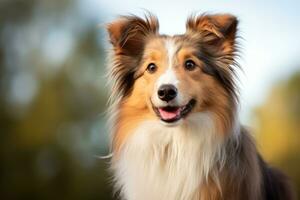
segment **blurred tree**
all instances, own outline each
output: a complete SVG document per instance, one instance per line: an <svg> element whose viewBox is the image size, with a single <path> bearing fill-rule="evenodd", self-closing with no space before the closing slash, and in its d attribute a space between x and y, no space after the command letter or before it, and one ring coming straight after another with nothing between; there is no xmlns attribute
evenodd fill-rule
<svg viewBox="0 0 300 200"><path fill-rule="evenodd" d="M300 172L299 168L300 164L300 110L300 72L295 72L288 80L279 82L273 89L263 105L256 109L257 123L257 139L261 152L269 162L285 171L293 181L298 192L298 196L300 196Z"/></svg>
<svg viewBox="0 0 300 200"><path fill-rule="evenodd" d="M0 5L0 127L0 199L91 199L111 199L110 177L107 173L107 162L97 159L95 155L104 155L107 150L107 140L103 114L106 100L105 80L103 79L104 69L104 54L102 40L103 34L101 30L97 29L97 24L102 22L81 12L79 5L80 1L62 0L1 0Z"/></svg>

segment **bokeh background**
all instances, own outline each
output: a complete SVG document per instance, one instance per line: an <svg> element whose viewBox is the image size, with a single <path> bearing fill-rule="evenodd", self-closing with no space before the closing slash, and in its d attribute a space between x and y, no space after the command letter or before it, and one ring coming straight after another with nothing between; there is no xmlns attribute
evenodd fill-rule
<svg viewBox="0 0 300 200"><path fill-rule="evenodd" d="M113 19L119 14L142 14L146 8L159 16L162 33L172 34L184 32L184 24L189 12L231 12L240 18L240 31L242 51L240 62L245 71L239 73L241 93L241 119L244 124L251 127L256 138L259 149L269 162L285 171L292 179L296 189L300 192L300 31L300 1L232 1L186 0L182 1L100 0L0 0L0 199L6 200L23 199L37 200L58 199L86 200L113 199L110 175L107 173L108 161L98 157L108 154L108 133L105 127L105 113L108 90L105 78L106 52L109 47L103 25Z"/></svg>

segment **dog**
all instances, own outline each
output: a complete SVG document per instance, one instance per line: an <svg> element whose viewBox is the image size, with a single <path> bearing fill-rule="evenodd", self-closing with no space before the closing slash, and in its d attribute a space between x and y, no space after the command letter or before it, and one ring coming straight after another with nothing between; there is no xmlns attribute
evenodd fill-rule
<svg viewBox="0 0 300 200"><path fill-rule="evenodd" d="M294 193L286 176L278 170L273 168L266 164L258 152L253 139L246 128L239 123L238 114L238 89L236 83L236 72L239 66L236 60L238 53L238 19L230 14L208 14L196 15L189 17L186 23L186 33L179 35L169 36L160 34L158 20L153 14L149 13L142 17L134 15L122 16L106 26L112 48L110 52L109 78L111 85L110 107L109 111L112 137L111 142L112 157L111 162L115 187L122 199L131 200L272 200L288 200L295 199Z"/></svg>

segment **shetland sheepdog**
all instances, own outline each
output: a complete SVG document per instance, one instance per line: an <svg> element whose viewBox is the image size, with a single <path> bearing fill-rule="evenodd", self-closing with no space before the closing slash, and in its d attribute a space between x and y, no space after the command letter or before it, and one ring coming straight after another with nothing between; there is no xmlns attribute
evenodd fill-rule
<svg viewBox="0 0 300 200"><path fill-rule="evenodd" d="M157 18L149 13L142 17L131 15L121 17L111 23L107 24L107 30L112 48L110 58L109 74L111 83L110 114L112 154L111 166L114 175L115 185L120 197L127 200L278 200L286 200L295 199L288 180L281 172L267 165L257 151L253 139L245 128L240 124L237 116L238 98L236 82L236 71L238 67L236 58L238 54L237 33L238 20L235 16L228 14L206 14L193 16L187 19L185 34L171 36L159 34L159 24Z"/></svg>

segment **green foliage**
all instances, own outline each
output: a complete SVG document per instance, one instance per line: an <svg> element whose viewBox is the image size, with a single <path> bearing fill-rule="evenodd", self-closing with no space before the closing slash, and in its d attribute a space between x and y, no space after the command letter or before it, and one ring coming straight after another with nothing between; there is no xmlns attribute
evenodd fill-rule
<svg viewBox="0 0 300 200"><path fill-rule="evenodd" d="M273 89L263 105L258 108L256 114L258 123L257 126L257 138L260 148L260 149L264 156L272 164L279 167L287 173L294 183L295 187L300 195L300 172L299 168L300 164L300 142L299 137L300 131L300 72L295 72L288 80L279 82Z"/></svg>
<svg viewBox="0 0 300 200"><path fill-rule="evenodd" d="M110 175L108 173L108 162L96 157L107 154L107 134L105 126L105 119L106 95L104 75L104 53L101 41L103 34L96 26L100 21L83 16L79 11L76 1L59 0L47 1L32 0L28 1L16 0L9 0L0 2L0 79L1 83L0 92L0 161L0 199L9 199L112 199Z"/></svg>

